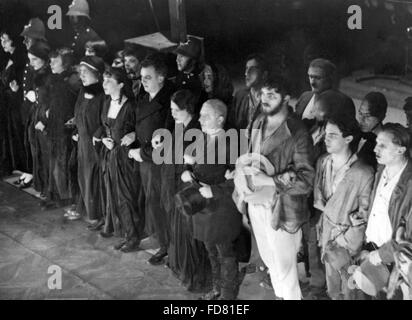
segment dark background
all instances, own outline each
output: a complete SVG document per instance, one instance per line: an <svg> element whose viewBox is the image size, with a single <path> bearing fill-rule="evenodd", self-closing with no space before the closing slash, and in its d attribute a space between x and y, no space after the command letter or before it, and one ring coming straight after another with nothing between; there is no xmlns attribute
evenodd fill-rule
<svg viewBox="0 0 412 320"><path fill-rule="evenodd" d="M311 58L322 56L330 59L337 63L342 76L354 70L368 68L378 73L399 74L403 72L405 61L405 47L407 43L406 27L412 25L412 16L406 4L388 1L338 0L186 0L187 30L189 34L205 37L205 55L227 66L233 77L241 77L245 57L251 52L266 52L274 69L294 79L304 79L307 65ZM88 0L90 7L93 28L107 41L113 52L122 48L124 39L151 33L158 32L148 0ZM47 8L53 4L61 5L63 16L63 30L47 30L47 36L51 45L55 47L69 44L73 32L65 15L71 0L0 0L0 26L13 25L20 29L28 22L29 18L38 16L47 24ZM153 0L154 12L159 22L161 31L169 31L169 12L167 0ZM347 26L348 15L347 10L351 4L359 4L362 9L363 30L349 30ZM301 91L307 84L305 79L301 83L295 82L295 91Z"/></svg>

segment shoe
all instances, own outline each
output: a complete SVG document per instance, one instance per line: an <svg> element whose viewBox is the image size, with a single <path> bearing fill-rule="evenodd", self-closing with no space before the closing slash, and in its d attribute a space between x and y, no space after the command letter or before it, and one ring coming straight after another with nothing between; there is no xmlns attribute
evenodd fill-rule
<svg viewBox="0 0 412 320"><path fill-rule="evenodd" d="M120 249L121 252L127 253L137 251L141 249L139 247L140 241L132 240L131 241L127 241Z"/></svg>
<svg viewBox="0 0 412 320"><path fill-rule="evenodd" d="M102 229L104 225L105 224L103 220L101 220L94 224L91 224L87 226L87 229L91 231L98 231Z"/></svg>
<svg viewBox="0 0 412 320"><path fill-rule="evenodd" d="M121 241L114 245L113 247L115 250L119 250L128 242L125 240L121 240Z"/></svg>
<svg viewBox="0 0 412 320"><path fill-rule="evenodd" d="M102 231L99 232L101 233L99 233L101 237L105 238L109 238L113 236L113 233L106 232Z"/></svg>
<svg viewBox="0 0 412 320"><path fill-rule="evenodd" d="M32 185L33 181L33 180L28 181L30 182L26 182L22 181L18 186L19 189L24 189L28 188Z"/></svg>
<svg viewBox="0 0 412 320"><path fill-rule="evenodd" d="M19 185L24 181L24 177L20 177L12 183L15 185Z"/></svg>
<svg viewBox="0 0 412 320"><path fill-rule="evenodd" d="M67 217L67 219L73 221L73 220L77 220L81 219L81 214L75 211L71 211Z"/></svg>
<svg viewBox="0 0 412 320"><path fill-rule="evenodd" d="M168 255L167 250L168 249L160 248L158 252L149 259L148 262L153 265L159 265L163 263L165 261L162 259Z"/></svg>
<svg viewBox="0 0 412 320"><path fill-rule="evenodd" d="M215 290L212 290L208 292L200 297L198 300L217 300L220 296L220 292Z"/></svg>

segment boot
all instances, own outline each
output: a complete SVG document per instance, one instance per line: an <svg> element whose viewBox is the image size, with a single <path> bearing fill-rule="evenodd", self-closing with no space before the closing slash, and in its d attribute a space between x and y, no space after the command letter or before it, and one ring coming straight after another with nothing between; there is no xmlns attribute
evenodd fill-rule
<svg viewBox="0 0 412 320"><path fill-rule="evenodd" d="M226 257L221 259L221 295L219 300L235 300L238 294L239 285L238 280L238 260L234 257Z"/></svg>

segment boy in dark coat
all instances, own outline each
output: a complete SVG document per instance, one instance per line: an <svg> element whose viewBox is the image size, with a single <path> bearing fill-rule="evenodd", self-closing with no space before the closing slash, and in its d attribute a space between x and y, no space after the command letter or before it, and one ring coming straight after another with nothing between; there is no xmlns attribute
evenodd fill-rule
<svg viewBox="0 0 412 320"><path fill-rule="evenodd" d="M196 179L202 186L199 190L202 197L206 199L206 207L193 216L193 237L205 243L208 252L212 268L213 284L212 291L204 295L201 299L212 300L218 298L222 300L232 300L236 298L238 289L238 264L234 242L240 234L241 226L241 215L237 210L231 197L234 187L233 180L226 180L225 175L226 171L231 169L230 162L230 147L227 142L224 156L226 161L217 161L224 157L218 155L223 151L218 145L226 142L226 134L223 129L227 115L227 106L221 101L214 98L205 102L202 107L199 121L205 136L205 159L202 163L196 163L192 157L186 156L187 163L193 163L191 170L187 170L182 173L182 179L185 183ZM214 158L210 159L209 155L214 152Z"/></svg>

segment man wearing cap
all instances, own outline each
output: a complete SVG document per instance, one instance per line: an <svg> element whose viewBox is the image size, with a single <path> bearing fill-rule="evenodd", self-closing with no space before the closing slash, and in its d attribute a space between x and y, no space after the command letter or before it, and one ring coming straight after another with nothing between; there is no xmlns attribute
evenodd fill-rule
<svg viewBox="0 0 412 320"><path fill-rule="evenodd" d="M396 239L402 232L402 238L406 241L412 241L412 164L409 154L408 149L410 145L410 136L408 130L400 124L390 123L385 123L376 138L377 143L374 149L378 164L382 165L378 170L376 176L373 190L371 195L368 222L366 230L366 249L370 252L368 258L373 265L380 265L378 264L391 265L394 261L394 253L396 249Z"/></svg>
<svg viewBox="0 0 412 320"><path fill-rule="evenodd" d="M176 61L178 70L175 80L175 84L176 90L187 89L191 91L196 97L199 100L201 94L202 88L201 82L199 76L202 69L200 65L201 51L201 43L199 39L192 37L185 43L181 43L175 51L177 55ZM198 115L203 101L198 101L196 109L194 114Z"/></svg>
<svg viewBox="0 0 412 320"><path fill-rule="evenodd" d="M33 179L32 170L33 165L32 162L32 157L29 139L29 131L33 109L33 104L35 101L35 93L33 89L33 83L34 71L30 64L29 58L27 58L23 73L22 85L23 93L22 115L22 119L25 129L24 137L27 163L26 167L30 169L31 173L25 173L19 178L21 182L19 187L24 188L29 187ZM23 30L20 35L24 38L24 43L28 51L31 46L38 42L47 42L45 35L45 27L42 21L38 17L30 19L28 25L25 25Z"/></svg>
<svg viewBox="0 0 412 320"><path fill-rule="evenodd" d="M132 82L132 89L137 103L145 94L145 91L142 85L140 75L141 63L144 58L144 52L137 49L133 47L127 47L123 52L124 67L127 73L128 77Z"/></svg>
<svg viewBox="0 0 412 320"><path fill-rule="evenodd" d="M66 15L69 16L70 22L73 28L75 33L72 41L70 44L71 48L73 49L76 56L79 59L85 55L85 44L89 41L104 41L90 26L89 5L86 0L74 0L69 7L69 9Z"/></svg>

